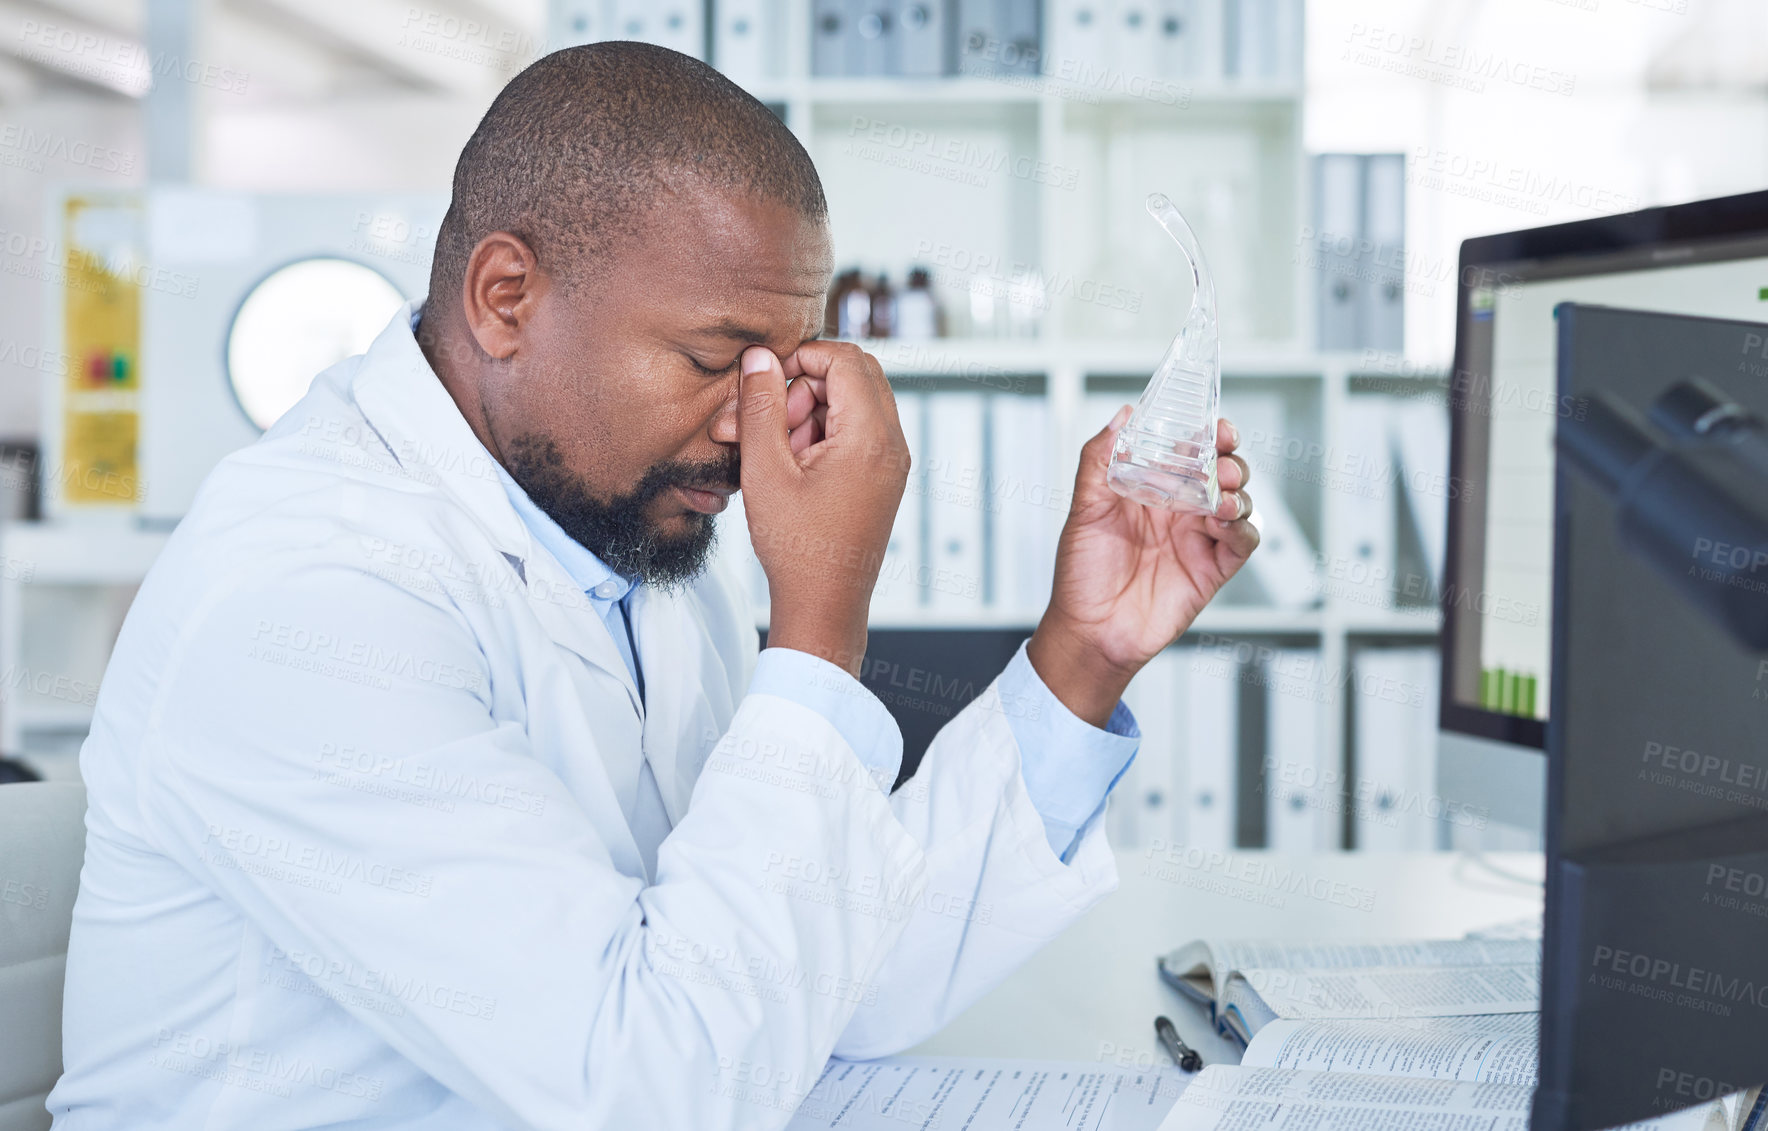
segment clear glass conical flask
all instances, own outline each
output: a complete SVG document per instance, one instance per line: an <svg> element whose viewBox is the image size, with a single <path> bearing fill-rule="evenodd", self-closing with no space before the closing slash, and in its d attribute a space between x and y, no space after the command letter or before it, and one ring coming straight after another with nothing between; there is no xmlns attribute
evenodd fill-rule
<svg viewBox="0 0 1768 1131"><path fill-rule="evenodd" d="M1192 270L1195 286L1186 320L1165 354L1116 441L1107 474L1111 489L1139 503L1183 512L1214 513L1221 498L1217 474L1216 430L1221 381L1215 293L1210 275L1193 232L1171 200L1157 192L1146 199L1147 210L1180 247Z"/></svg>

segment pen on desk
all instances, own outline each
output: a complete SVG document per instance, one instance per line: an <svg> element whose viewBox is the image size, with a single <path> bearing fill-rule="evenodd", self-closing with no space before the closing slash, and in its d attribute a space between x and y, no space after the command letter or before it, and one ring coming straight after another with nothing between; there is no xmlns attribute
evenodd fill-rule
<svg viewBox="0 0 1768 1131"><path fill-rule="evenodd" d="M1179 1068L1187 1072L1197 1072L1203 1065L1200 1054L1195 1050L1184 1044L1171 1021L1166 1016L1158 1016L1155 1021L1155 1028L1158 1039Z"/></svg>

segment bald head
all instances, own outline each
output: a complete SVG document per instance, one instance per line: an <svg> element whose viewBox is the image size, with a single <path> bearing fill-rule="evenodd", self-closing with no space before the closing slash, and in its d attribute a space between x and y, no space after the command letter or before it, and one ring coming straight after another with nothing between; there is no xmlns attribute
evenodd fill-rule
<svg viewBox="0 0 1768 1131"><path fill-rule="evenodd" d="M611 41L568 48L545 56L521 72L499 94L461 153L453 178L452 202L438 234L430 288L431 296L458 296L467 260L480 239L494 231L512 232L533 247L544 270L573 292L625 241L687 191L715 189L786 206L814 222L826 218L827 207L816 168L796 138L769 109L711 67L681 53L646 43Z"/></svg>

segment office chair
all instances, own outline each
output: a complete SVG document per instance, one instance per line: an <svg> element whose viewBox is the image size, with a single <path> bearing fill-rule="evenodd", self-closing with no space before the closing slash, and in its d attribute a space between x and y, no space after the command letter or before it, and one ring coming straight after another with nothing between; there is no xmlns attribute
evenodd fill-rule
<svg viewBox="0 0 1768 1131"><path fill-rule="evenodd" d="M43 1102L61 1073L61 1012L71 917L84 855L85 789L76 782L27 782L0 786L0 1131L44 1131L52 1122Z"/></svg>

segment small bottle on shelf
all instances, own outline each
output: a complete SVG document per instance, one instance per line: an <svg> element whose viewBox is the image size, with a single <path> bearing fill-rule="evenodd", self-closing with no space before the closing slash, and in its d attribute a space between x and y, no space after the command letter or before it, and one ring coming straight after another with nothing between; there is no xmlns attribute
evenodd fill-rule
<svg viewBox="0 0 1768 1131"><path fill-rule="evenodd" d="M860 340L870 336L872 308L871 296L861 272L855 268L840 273L836 278L828 302L825 331L835 337L848 340Z"/></svg>
<svg viewBox="0 0 1768 1131"><path fill-rule="evenodd" d="M911 268L905 289L896 296L893 313L893 334L903 340L923 341L943 336L943 313L932 291L930 273L924 268Z"/></svg>
<svg viewBox="0 0 1768 1131"><path fill-rule="evenodd" d="M895 293L890 285L887 274L880 273L870 292L870 337L879 338L888 338L895 335L894 317Z"/></svg>

